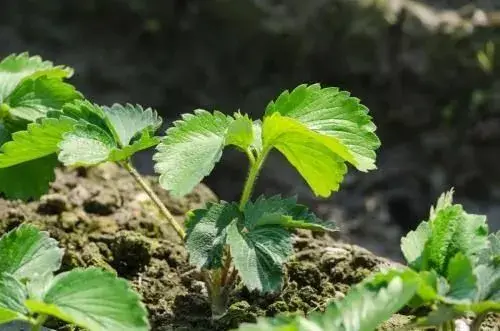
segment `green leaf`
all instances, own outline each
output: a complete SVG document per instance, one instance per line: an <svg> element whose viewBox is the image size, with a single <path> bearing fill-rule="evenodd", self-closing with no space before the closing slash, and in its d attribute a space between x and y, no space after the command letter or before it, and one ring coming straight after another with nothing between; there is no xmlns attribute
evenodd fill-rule
<svg viewBox="0 0 500 331"><path fill-rule="evenodd" d="M125 160L133 156L136 152L150 148L157 145L161 141L159 137L154 136L154 137L149 136L149 132L144 132L138 140L134 141L131 145L125 146L120 149L114 148L111 152L108 159L110 161L118 161Z"/></svg>
<svg viewBox="0 0 500 331"><path fill-rule="evenodd" d="M376 274L371 278L356 286L348 292L344 299L335 303L327 309L323 321L325 330L365 331L374 330L380 324L388 319L395 313L405 306L408 301L414 296L417 290L419 282L418 275L410 270L391 270Z"/></svg>
<svg viewBox="0 0 500 331"><path fill-rule="evenodd" d="M238 222L233 221L227 231L227 242L230 248L234 264L240 275L245 285L251 290L257 290L263 292L277 292L281 287L282 283L283 265L293 252L290 234L285 230L277 226L270 226L260 227L250 231L239 229Z"/></svg>
<svg viewBox="0 0 500 331"><path fill-rule="evenodd" d="M350 97L349 93L335 88L321 88L320 84L308 85L297 86L292 92L285 91L274 101L267 106L265 114L266 118L277 113L295 119L314 132L334 138L348 151L349 156L338 154L352 164L359 170L364 171L375 169L375 150L380 146L380 142L375 133L376 128L368 114L368 109L360 103L358 99Z"/></svg>
<svg viewBox="0 0 500 331"><path fill-rule="evenodd" d="M463 300L468 301L473 300L476 292L476 278L471 261L462 253L458 253L449 262L447 273L447 280L449 283L450 287L449 291L446 296L454 301L461 301Z"/></svg>
<svg viewBox="0 0 500 331"><path fill-rule="evenodd" d="M147 318L147 312L144 306L140 301L139 295L132 290L126 280L118 278L112 273L95 268L88 269L76 269L60 274L53 278L52 283L48 287L43 297L43 301L27 300L25 304L31 312L50 315L70 323L92 331L99 331L103 330L112 331L145 331L150 329Z"/></svg>
<svg viewBox="0 0 500 331"><path fill-rule="evenodd" d="M252 120L246 115L242 115L238 113L234 114L235 119L229 126L225 138L225 145L233 145L245 151L254 143L254 129Z"/></svg>
<svg viewBox="0 0 500 331"><path fill-rule="evenodd" d="M190 213L186 222L187 233L186 238L186 247L190 254L190 263L200 268L214 269L222 267L222 260L224 247L226 240L227 227L234 220L242 219L242 215L238 208L238 204L222 202L218 204L209 203L205 209L198 209Z"/></svg>
<svg viewBox="0 0 500 331"><path fill-rule="evenodd" d="M331 231L335 230L335 224L325 222L320 219L305 206L298 204L296 197L287 198L283 199L278 195L268 198L260 197L254 202L248 202L245 207L244 211L245 219L245 227L251 230L259 226L278 225L284 228L292 229L297 228L307 229L317 231Z"/></svg>
<svg viewBox="0 0 500 331"><path fill-rule="evenodd" d="M26 162L6 168L0 168L0 192L10 199L23 199L21 200L37 199L44 194L48 192L49 188L49 184L55 180L55 175L54 170L58 163L56 155L52 154L38 159Z"/></svg>
<svg viewBox="0 0 500 331"><path fill-rule="evenodd" d="M52 62L48 61L44 61L38 56L30 57L27 52L20 54L13 54L3 59L0 63L0 104L4 102L4 101L24 79L29 78L34 79L38 77L45 76L52 78L57 78L61 79L71 77L73 71L71 68L62 66L54 66Z"/></svg>
<svg viewBox="0 0 500 331"><path fill-rule="evenodd" d="M12 276L6 273L0 273L0 325L15 320L28 320L25 315L27 311L23 304L27 296L26 290L22 284Z"/></svg>
<svg viewBox="0 0 500 331"><path fill-rule="evenodd" d="M57 241L49 237L48 232L43 232L31 225L24 224L0 237L0 261L3 261L0 265L0 273L8 273L20 280L31 279L42 274L50 271L54 272L60 268L63 254L63 250L58 247Z"/></svg>
<svg viewBox="0 0 500 331"><path fill-rule="evenodd" d="M74 130L65 134L63 139L58 146L60 149L59 160L67 166L88 166L98 164L102 162L107 161L113 148L116 148L116 143L110 135L96 125L87 123L85 124L76 124Z"/></svg>
<svg viewBox="0 0 500 331"><path fill-rule="evenodd" d="M262 129L262 121L258 120L257 120L253 122L253 137L254 139L251 145L251 146L257 153L261 153L263 148Z"/></svg>
<svg viewBox="0 0 500 331"><path fill-rule="evenodd" d="M34 79L27 79L21 82L13 92L4 100L5 104L9 106L9 111L10 115L23 119L30 122L34 122L38 119L46 116L47 112L61 110L62 106L66 103L82 97L80 93L76 91L72 85L63 82L58 78L50 78L46 76L42 76Z"/></svg>
<svg viewBox="0 0 500 331"><path fill-rule="evenodd" d="M58 146L62 149L58 159L68 166L89 166L108 161L121 161L127 159L140 150L146 149L158 144L160 139L151 135L162 122L157 113L149 108L145 110L139 105L135 106L129 105L123 106L116 104L111 107L102 108L87 101L77 101L70 104L64 105L63 115L79 120L80 124L76 126L75 130L66 134L63 141ZM56 113L51 116L61 116Z"/></svg>
<svg viewBox="0 0 500 331"><path fill-rule="evenodd" d="M243 331L330 331L367 331L374 330L380 324L388 319L395 313L405 306L406 302L414 295L418 286L418 275L410 270L399 271L394 269L384 273L379 273L361 284L354 286L342 300L333 303L328 306L326 312L322 314L316 313L312 314L307 318L296 316L292 318L260 318L256 324L242 324L238 330Z"/></svg>
<svg viewBox="0 0 500 331"><path fill-rule="evenodd" d="M73 130L76 121L67 117L62 117L58 119L52 118L42 119L40 123L33 123L29 124L27 130L16 132L12 134L12 141L5 143L0 149L0 168L8 167L47 156L57 152L59 150L58 145L62 139L63 135L67 132Z"/></svg>
<svg viewBox="0 0 500 331"><path fill-rule="evenodd" d="M431 234L431 230L428 222L421 222L415 231L410 231L406 236L401 239L401 249L404 256L406 260L411 267L416 270L421 270L422 265L422 257L424 252L425 246Z"/></svg>
<svg viewBox="0 0 500 331"><path fill-rule="evenodd" d="M476 267L474 272L477 278L477 287L478 289L476 297L476 301L496 301L500 303L500 266L482 265Z"/></svg>
<svg viewBox="0 0 500 331"><path fill-rule="evenodd" d="M135 105L128 104L124 105L114 104L110 107L103 107L103 109L108 126L114 134L115 139L120 147L128 146L130 143L133 137L145 131L153 133L161 126L162 120L155 111L150 108L144 109L139 105Z"/></svg>
<svg viewBox="0 0 500 331"><path fill-rule="evenodd" d="M155 163L155 171L160 174L160 185L176 196L182 196L191 191L204 177L210 173L220 158L225 144L225 137L228 128L233 119L217 111L212 114L204 110L196 110L194 114L183 114L182 120L174 122L174 126L167 130L167 135L157 147L157 152L154 157Z"/></svg>
<svg viewBox="0 0 500 331"><path fill-rule="evenodd" d="M351 158L348 150L342 145L338 139L317 133L309 129L298 121L294 119L282 116L278 114L274 114L265 118L263 125L263 145L264 150L268 150L273 147L279 150L299 172L317 196L328 197L332 191L337 191L347 169L342 157L347 158Z"/></svg>

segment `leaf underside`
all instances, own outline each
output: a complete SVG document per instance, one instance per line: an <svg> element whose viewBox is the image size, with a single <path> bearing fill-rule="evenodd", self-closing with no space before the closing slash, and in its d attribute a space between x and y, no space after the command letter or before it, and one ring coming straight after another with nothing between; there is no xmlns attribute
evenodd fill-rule
<svg viewBox="0 0 500 331"><path fill-rule="evenodd" d="M6 273L0 273L0 325L15 320L25 320L28 318L24 315L27 311L23 304L27 294L23 285L12 276Z"/></svg>

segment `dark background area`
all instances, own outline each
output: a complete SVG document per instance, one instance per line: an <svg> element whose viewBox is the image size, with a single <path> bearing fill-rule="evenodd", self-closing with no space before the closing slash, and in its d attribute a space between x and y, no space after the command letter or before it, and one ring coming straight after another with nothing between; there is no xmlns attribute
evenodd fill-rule
<svg viewBox="0 0 500 331"><path fill-rule="evenodd" d="M129 102L155 107L169 123L181 114L199 108L232 112L240 109L258 118L263 112L265 105L283 90L293 88L298 84L318 82L348 90L370 108L383 144L377 162L379 170L364 175L351 170L339 192L327 200L316 199L291 167L280 156L272 155L259 181L257 193L298 194L302 201L313 206L321 216L339 222L346 238L384 255L398 258L400 235L426 217L430 206L442 191L455 187L457 200L464 203L469 210L487 214L492 229L500 228L500 24L500 1L325 0L192 0L86 0L3 0L0 15L0 56L26 51L75 68L76 74L72 81L87 97L98 103ZM245 158L230 150L206 182L223 200L238 199L246 170ZM150 152L136 159L143 172L152 172Z"/></svg>

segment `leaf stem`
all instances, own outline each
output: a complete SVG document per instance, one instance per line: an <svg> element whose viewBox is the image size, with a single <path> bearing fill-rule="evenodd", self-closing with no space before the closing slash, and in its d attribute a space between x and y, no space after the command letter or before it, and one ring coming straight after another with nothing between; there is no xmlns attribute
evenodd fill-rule
<svg viewBox="0 0 500 331"><path fill-rule="evenodd" d="M473 321L470 330L471 331L480 331L482 323L484 322L487 316L487 313L485 313L478 315Z"/></svg>
<svg viewBox="0 0 500 331"><path fill-rule="evenodd" d="M135 169L130 161L126 161L121 164L129 172L136 181L148 195L158 208L160 212L174 229L183 241L185 237L185 232L181 226L176 220L158 196L150 186L149 186L136 169Z"/></svg>
<svg viewBox="0 0 500 331"><path fill-rule="evenodd" d="M264 162L269 152L269 149L265 149L258 155L257 159L251 158L249 155L250 164L250 168L244 187L242 195L239 206L240 210L244 210L243 209L249 200L251 196L256 180Z"/></svg>
<svg viewBox="0 0 500 331"><path fill-rule="evenodd" d="M34 331L41 331L41 329L46 320L47 320L48 316L44 314L39 314L37 318L32 322L32 326L31 330Z"/></svg>

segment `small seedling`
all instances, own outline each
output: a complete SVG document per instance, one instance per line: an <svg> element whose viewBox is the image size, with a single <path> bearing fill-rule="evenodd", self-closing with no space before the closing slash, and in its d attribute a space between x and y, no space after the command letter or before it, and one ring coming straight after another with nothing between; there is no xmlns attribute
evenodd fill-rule
<svg viewBox="0 0 500 331"><path fill-rule="evenodd" d="M147 312L138 295L131 289L126 280L117 278L114 274L95 268L84 269L80 268L54 275L61 265L63 250L59 248L56 240L50 238L47 233L39 231L36 227L29 225L23 225L0 237L0 308L0 325L14 321L23 321L32 325L32 331L39 331L49 317L54 317L73 325L79 326L90 331L144 331L149 330Z"/></svg>
<svg viewBox="0 0 500 331"><path fill-rule="evenodd" d="M435 207L431 209L429 221L421 223L416 230L409 233L402 240L401 245L403 253L411 269L420 273L422 280L422 287L419 297L412 300L409 305L414 308L429 307L434 310L430 315L417 321L417 325L439 325L443 328L453 326L456 319L467 316L473 316L472 331L480 330L480 326L488 313L500 311L500 232L488 235L488 228L485 216L466 213L461 205L453 203L453 191L449 191L440 197Z"/></svg>
<svg viewBox="0 0 500 331"><path fill-rule="evenodd" d="M186 221L186 246L190 254L190 262L203 272L212 304L214 318L224 314L230 293L238 275L248 289L264 292L276 292L281 289L283 265L293 253L291 230L299 228L320 231L335 230L334 226L320 220L304 206L298 205L295 198L261 197L251 201L252 189L268 155L274 148L282 153L298 171L317 196L327 197L339 188L347 169L347 161L363 172L375 168L375 150L380 144L367 109L347 93L334 88L322 88L319 84L301 85L291 92L285 91L277 99L269 104L261 121L253 121L246 115L236 113L232 116L200 110L182 116L182 120L175 122L157 148L155 169L160 175L160 184L175 195L182 195L191 191L203 178L211 172L226 146L232 146L246 154L251 165L239 203L225 202L210 204L203 209L192 211Z"/></svg>

